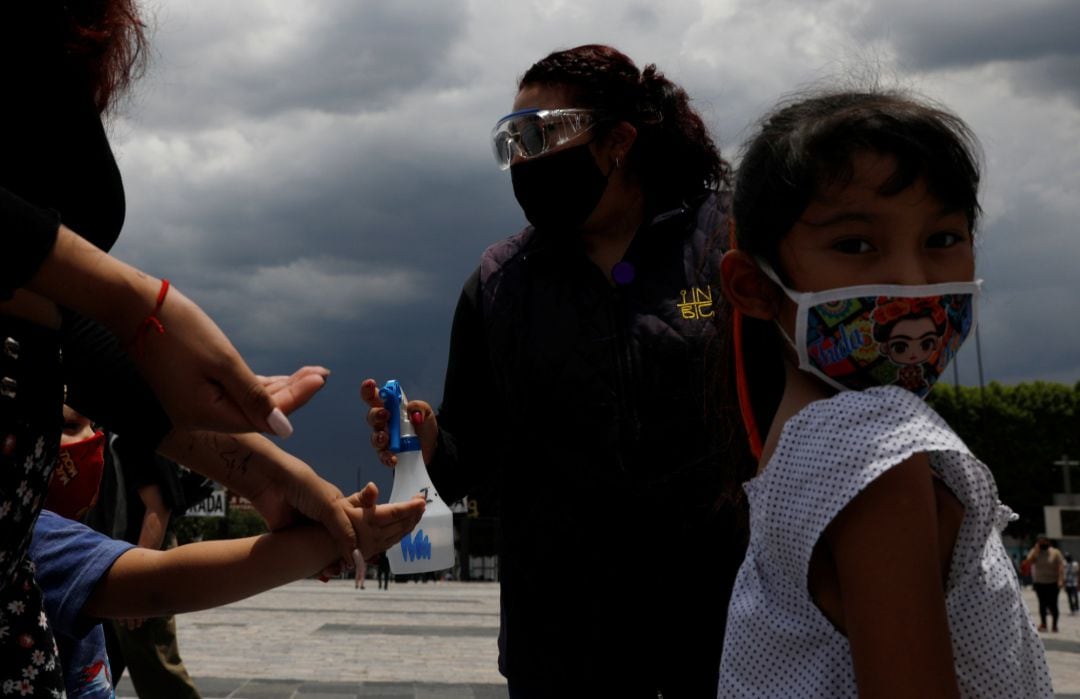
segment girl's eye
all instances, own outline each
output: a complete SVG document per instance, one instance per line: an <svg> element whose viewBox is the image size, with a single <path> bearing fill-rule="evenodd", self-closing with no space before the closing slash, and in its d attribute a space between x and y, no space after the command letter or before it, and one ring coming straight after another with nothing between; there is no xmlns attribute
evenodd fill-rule
<svg viewBox="0 0 1080 699"><path fill-rule="evenodd" d="M905 354L908 350L908 343L905 341L895 341L890 344L890 348L893 354Z"/></svg>
<svg viewBox="0 0 1080 699"><path fill-rule="evenodd" d="M832 248L837 251L846 254L861 254L869 252L873 250L873 246L866 240L859 238L848 238L833 243Z"/></svg>
<svg viewBox="0 0 1080 699"><path fill-rule="evenodd" d="M929 248L949 248L967 240L967 236L963 234L952 231L942 231L932 234L927 240L926 246Z"/></svg>

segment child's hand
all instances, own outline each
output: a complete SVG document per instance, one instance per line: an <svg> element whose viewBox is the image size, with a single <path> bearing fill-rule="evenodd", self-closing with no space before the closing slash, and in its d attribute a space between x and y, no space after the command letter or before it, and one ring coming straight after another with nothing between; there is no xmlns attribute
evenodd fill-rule
<svg viewBox="0 0 1080 699"><path fill-rule="evenodd" d="M348 497L348 503L354 507L347 511L356 535L360 556L365 560L385 550L399 541L417 525L426 507L423 497L419 495L408 501L390 504L376 505L378 490L374 483L369 483L364 489Z"/></svg>

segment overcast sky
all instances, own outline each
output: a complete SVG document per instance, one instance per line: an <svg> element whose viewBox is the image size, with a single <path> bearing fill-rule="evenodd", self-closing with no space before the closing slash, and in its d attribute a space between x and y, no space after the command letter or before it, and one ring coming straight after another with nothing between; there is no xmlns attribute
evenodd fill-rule
<svg viewBox="0 0 1080 699"><path fill-rule="evenodd" d="M443 0L156 0L145 3L155 52L148 73L110 128L128 194L128 220L114 254L178 285L213 316L259 373L288 373L302 364L324 364L334 372L326 389L294 419L298 434L283 445L349 492L361 478L389 482L372 456L357 387L363 377L399 378L412 397L440 400L450 324L460 287L487 245L518 230L524 223L505 174L495 167L489 142L490 128L510 108L519 74L553 49L608 42L642 65L652 62L688 91L731 160L756 119L785 93L812 85L863 80L868 74L943 101L973 126L985 149L984 221L979 234L979 274L987 280L980 321L986 381L1080 381L1080 40L1080 4L1074 0L859 1L855 0L666 0L662 2ZM960 356L961 383L978 383L973 343Z"/></svg>

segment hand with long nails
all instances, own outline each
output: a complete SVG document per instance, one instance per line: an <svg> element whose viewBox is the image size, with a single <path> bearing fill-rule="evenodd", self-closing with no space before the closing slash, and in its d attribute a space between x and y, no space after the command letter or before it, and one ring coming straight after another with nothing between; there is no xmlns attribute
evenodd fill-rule
<svg viewBox="0 0 1080 699"><path fill-rule="evenodd" d="M361 382L360 391L362 400L368 405L367 422L372 429L371 444L376 451L380 462L389 467L395 466L397 462L396 456L389 450L389 434L387 430L389 415L379 395L377 381L369 378ZM430 404L421 400L410 400L406 405L406 412L420 439L422 455L425 463L429 463L434 453L438 438L438 427L435 414Z"/></svg>

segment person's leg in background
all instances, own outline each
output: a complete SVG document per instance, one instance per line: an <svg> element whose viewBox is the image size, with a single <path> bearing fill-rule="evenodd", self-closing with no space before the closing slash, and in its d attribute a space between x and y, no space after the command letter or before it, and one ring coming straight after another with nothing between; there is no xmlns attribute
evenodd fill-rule
<svg viewBox="0 0 1080 699"><path fill-rule="evenodd" d="M1048 584L1044 583L1034 583L1033 585L1038 599L1040 624L1039 631L1047 631L1047 617L1050 610L1050 602L1048 592L1048 588L1057 588L1053 583Z"/></svg>
<svg viewBox="0 0 1080 699"><path fill-rule="evenodd" d="M140 627L134 630L126 628L122 622L114 621L112 625L120 646L121 652L137 694L141 699L201 699L199 692L180 658L176 638L175 618L171 617L146 619ZM114 683L118 683L122 671L114 670Z"/></svg>

